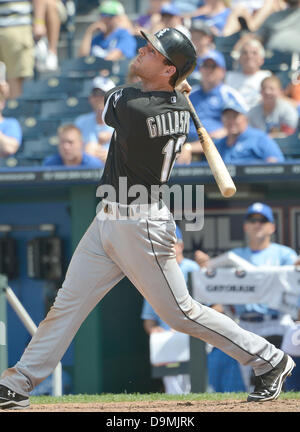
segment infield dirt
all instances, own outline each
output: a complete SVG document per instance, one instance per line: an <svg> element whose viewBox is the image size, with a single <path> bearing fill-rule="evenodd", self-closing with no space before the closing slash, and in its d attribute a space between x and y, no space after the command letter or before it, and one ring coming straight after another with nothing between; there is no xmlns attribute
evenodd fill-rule
<svg viewBox="0 0 300 432"><path fill-rule="evenodd" d="M170 401L142 402L86 403L43 404L32 404L29 409L13 412L174 412L178 413L183 412L300 412L300 403L299 399L294 399L280 400L261 403L248 403L243 400L232 400L215 401Z"/></svg>

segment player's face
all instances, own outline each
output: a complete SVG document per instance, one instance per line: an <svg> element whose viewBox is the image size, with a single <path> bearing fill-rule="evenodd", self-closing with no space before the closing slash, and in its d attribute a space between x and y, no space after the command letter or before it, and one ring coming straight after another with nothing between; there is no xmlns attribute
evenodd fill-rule
<svg viewBox="0 0 300 432"><path fill-rule="evenodd" d="M165 57L161 54L148 42L147 45L140 48L137 56L131 65L131 71L142 79L151 80L156 80L170 68L170 66L168 66L164 63Z"/></svg>

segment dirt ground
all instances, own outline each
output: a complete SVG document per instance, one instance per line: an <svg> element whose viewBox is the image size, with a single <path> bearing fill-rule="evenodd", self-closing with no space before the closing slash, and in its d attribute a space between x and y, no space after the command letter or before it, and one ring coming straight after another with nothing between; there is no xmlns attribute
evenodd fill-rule
<svg viewBox="0 0 300 432"><path fill-rule="evenodd" d="M169 401L147 402L131 402L109 403L80 403L50 404L33 404L27 409L13 412L97 412L101 413L110 412L131 412L135 413L140 412L176 412L177 414L183 412L273 412L300 412L300 399L288 399L286 400L280 400L261 403L248 403L243 400L202 401Z"/></svg>

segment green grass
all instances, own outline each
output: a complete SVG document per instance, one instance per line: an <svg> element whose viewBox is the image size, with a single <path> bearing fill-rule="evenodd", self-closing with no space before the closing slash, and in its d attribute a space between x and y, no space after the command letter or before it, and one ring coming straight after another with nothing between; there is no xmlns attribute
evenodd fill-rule
<svg viewBox="0 0 300 432"><path fill-rule="evenodd" d="M34 396L30 397L31 404L81 403L97 403L120 402L137 402L146 401L150 402L161 401L214 401L227 400L229 399L246 400L247 396L247 393L200 393L198 394L194 393L186 395L171 395L158 393L148 394L142 394L136 393L134 394L113 394L91 395L86 394L66 395L60 397L46 396ZM280 399L286 400L287 399L300 399L300 392L289 392L280 394Z"/></svg>

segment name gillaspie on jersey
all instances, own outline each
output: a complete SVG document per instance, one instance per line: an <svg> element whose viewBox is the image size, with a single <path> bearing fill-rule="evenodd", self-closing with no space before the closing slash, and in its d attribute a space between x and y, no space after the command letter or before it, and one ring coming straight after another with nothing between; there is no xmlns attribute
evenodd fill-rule
<svg viewBox="0 0 300 432"><path fill-rule="evenodd" d="M150 138L155 138L160 136L164 136L178 134L189 134L190 119L190 115L189 111L181 110L183 111L175 111L157 115L154 117L148 117L146 120Z"/></svg>

